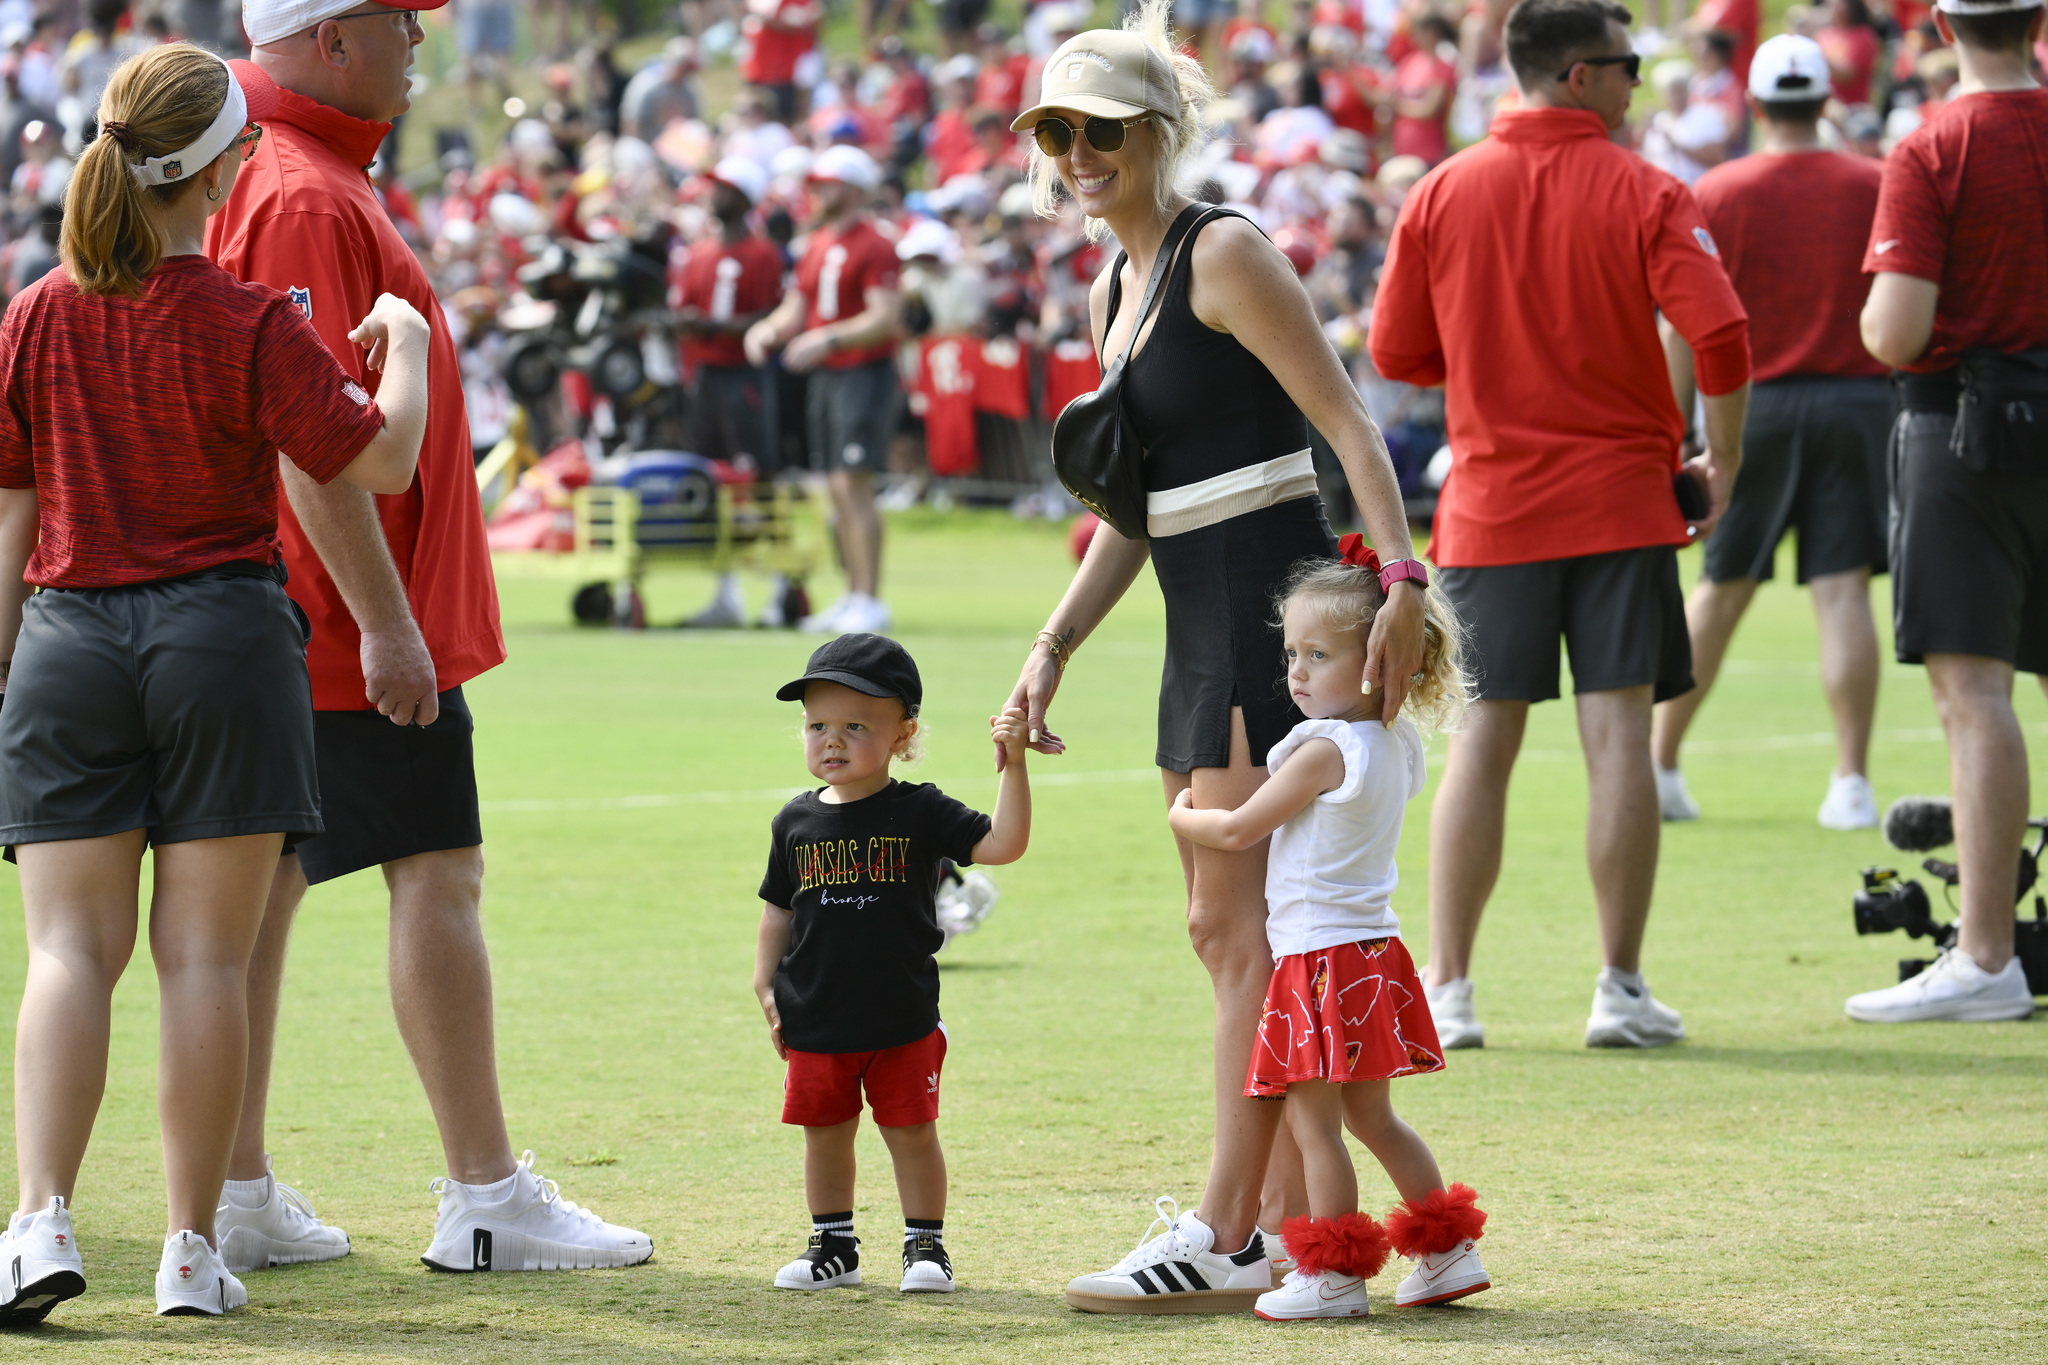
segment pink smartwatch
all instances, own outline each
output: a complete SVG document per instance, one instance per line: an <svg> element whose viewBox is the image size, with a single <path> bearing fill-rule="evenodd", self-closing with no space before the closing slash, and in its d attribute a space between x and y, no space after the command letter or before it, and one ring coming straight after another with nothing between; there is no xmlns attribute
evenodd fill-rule
<svg viewBox="0 0 2048 1365"><path fill-rule="evenodd" d="M1378 575L1383 592L1390 595L1393 586L1400 581L1414 581L1419 588L1427 589L1429 582L1427 568L1421 561L1411 558L1393 562L1383 567Z"/></svg>

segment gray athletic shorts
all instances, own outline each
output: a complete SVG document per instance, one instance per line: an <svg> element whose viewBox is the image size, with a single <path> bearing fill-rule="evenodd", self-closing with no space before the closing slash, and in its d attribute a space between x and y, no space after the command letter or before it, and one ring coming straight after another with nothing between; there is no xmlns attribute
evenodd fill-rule
<svg viewBox="0 0 2048 1365"><path fill-rule="evenodd" d="M887 468L888 443L895 429L899 387L894 361L883 360L844 369L819 369L808 374L807 423L811 453L825 471L882 472Z"/></svg>
<svg viewBox="0 0 2048 1365"><path fill-rule="evenodd" d="M1891 440L1893 507L1891 552L1896 654L1901 663L1919 663L1930 653L1966 654L2001 660L2024 672L2048 675L2048 479L1975 472L1965 467L1948 448L1956 419L1952 411L1906 410L1896 419Z"/></svg>
<svg viewBox="0 0 2048 1365"><path fill-rule="evenodd" d="M10 845L101 837L143 827L156 844L272 832L303 836L321 831L304 617L276 580L223 571L121 588L42 591L28 599L0 720L0 843Z"/></svg>
<svg viewBox="0 0 2048 1365"><path fill-rule="evenodd" d="M1885 452L1893 408L1888 382L1880 377L1791 376L1758 384L1752 391L1743 438L1742 465L1726 512L1705 543L1704 576L1715 583L1773 578L1776 547L1789 528L1797 528L1797 582L1865 567L1885 572L1888 510Z"/></svg>
<svg viewBox="0 0 2048 1365"><path fill-rule="evenodd" d="M1693 688L1692 659L1674 547L1657 546L1586 556L1512 565L1438 569L1440 584L1469 630L1468 664L1480 700L1544 701L1559 698L1560 637L1569 653L1576 694L1653 685L1655 701L1666 701Z"/></svg>

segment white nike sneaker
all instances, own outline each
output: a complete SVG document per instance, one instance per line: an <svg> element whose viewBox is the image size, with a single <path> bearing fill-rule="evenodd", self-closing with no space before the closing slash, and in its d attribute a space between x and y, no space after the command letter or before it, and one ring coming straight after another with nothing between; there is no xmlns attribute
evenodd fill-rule
<svg viewBox="0 0 2048 1365"><path fill-rule="evenodd" d="M1445 1303L1490 1289L1490 1280L1477 1255L1475 1242L1468 1238L1449 1250L1425 1255L1417 1259L1415 1268L1396 1288L1396 1304L1400 1306L1424 1306Z"/></svg>
<svg viewBox="0 0 2048 1365"><path fill-rule="evenodd" d="M1817 818L1821 827L1833 830L1856 830L1876 827L1880 820L1873 788L1867 777L1861 774L1831 776L1827 795L1819 808Z"/></svg>
<svg viewBox="0 0 2048 1365"><path fill-rule="evenodd" d="M845 613L853 594L849 594L823 610L804 617L797 624L798 630L805 633L828 634L845 634L845 627L840 624L840 619Z"/></svg>
<svg viewBox="0 0 2048 1365"><path fill-rule="evenodd" d="M1175 1201L1163 1195L1154 1202L1159 1215L1151 1227L1167 1224L1164 1233L1149 1237L1109 1270L1076 1278L1067 1285L1066 1301L1078 1310L1108 1313L1220 1313L1252 1310L1261 1295L1272 1292L1270 1264L1262 1236L1255 1232L1247 1246L1234 1254L1213 1251L1214 1232L1193 1213L1179 1214Z"/></svg>
<svg viewBox="0 0 2048 1365"><path fill-rule="evenodd" d="M1682 1040L1686 1035L1679 1013L1657 1001L1638 973L1630 981L1612 967L1602 969L1597 979L1592 1012L1587 1025L1586 1047L1655 1047Z"/></svg>
<svg viewBox="0 0 2048 1365"><path fill-rule="evenodd" d="M333 1260L350 1255L351 1245L345 1230L322 1223L308 1201L294 1188L276 1182L267 1153L262 1204L247 1208L225 1193L216 1214L215 1231L223 1263L237 1275L276 1266Z"/></svg>
<svg viewBox="0 0 2048 1365"><path fill-rule="evenodd" d="M1446 1050L1484 1047L1484 1027L1477 1021L1473 1000L1473 986L1470 978L1460 978L1438 985L1430 985L1425 977L1424 991L1440 1043Z"/></svg>
<svg viewBox="0 0 2048 1365"><path fill-rule="evenodd" d="M1278 1233L1268 1232L1260 1228L1259 1233L1267 1252L1270 1264L1273 1287L1278 1288L1288 1274L1296 1269L1297 1263L1291 1252L1286 1248L1284 1240Z"/></svg>
<svg viewBox="0 0 2048 1365"><path fill-rule="evenodd" d="M859 1267L858 1238L843 1233L815 1230L811 1235L806 1253L780 1269L775 1278L775 1287L807 1291L859 1285L862 1281Z"/></svg>
<svg viewBox="0 0 2048 1365"><path fill-rule="evenodd" d="M1297 1270L1287 1273L1280 1287L1258 1297L1254 1309L1256 1316L1267 1321L1285 1321L1326 1318L1364 1317L1369 1313L1367 1281L1357 1276L1328 1271L1313 1274Z"/></svg>
<svg viewBox="0 0 2048 1365"><path fill-rule="evenodd" d="M1690 794L1682 771L1677 768L1663 768L1652 761L1662 821L1681 822L1697 820L1701 814L1700 808Z"/></svg>
<svg viewBox="0 0 2048 1365"><path fill-rule="evenodd" d="M899 1290L904 1293L950 1293L955 1291L956 1285L949 1257L944 1247L943 1238L934 1236L928 1231L920 1231L918 1235L905 1238L903 1249L903 1274Z"/></svg>
<svg viewBox="0 0 2048 1365"><path fill-rule="evenodd" d="M42 1322L60 1302L80 1296L85 1290L82 1262L73 1233L72 1221L64 1198L54 1195L47 1208L28 1214L15 1214L0 1241L0 1271L5 1273L0 1289L7 1297L0 1305L0 1325L28 1325Z"/></svg>
<svg viewBox="0 0 2048 1365"><path fill-rule="evenodd" d="M1985 1022L2026 1019L2033 1013L2034 999L2020 962L2016 956L1997 974L1985 972L1969 954L1953 948L1944 950L1934 962L1916 976L1893 987L1857 994L1846 1002L1848 1017L1863 1022L1887 1023L1923 1021Z"/></svg>
<svg viewBox="0 0 2048 1365"><path fill-rule="evenodd" d="M167 1237L155 1282L158 1315L195 1315L218 1316L247 1305L248 1297L242 1282L227 1269L217 1252L202 1238L188 1229Z"/></svg>
<svg viewBox="0 0 2048 1365"><path fill-rule="evenodd" d="M517 1163L509 1192L496 1203L479 1202L468 1188L443 1176L431 1181L429 1189L441 1195L433 1241L421 1259L430 1269L453 1272L520 1271L616 1268L640 1264L652 1257L652 1241L645 1233L607 1223L594 1212L560 1198L557 1183L533 1173L534 1155L529 1149Z"/></svg>

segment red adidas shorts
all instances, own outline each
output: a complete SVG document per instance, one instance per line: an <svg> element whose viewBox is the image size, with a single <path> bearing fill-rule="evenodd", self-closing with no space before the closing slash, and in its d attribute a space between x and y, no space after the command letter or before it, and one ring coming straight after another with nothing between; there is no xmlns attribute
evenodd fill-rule
<svg viewBox="0 0 2048 1365"><path fill-rule="evenodd" d="M1306 1080L1345 1082L1386 1079L1444 1069L1441 1048L1424 993L1410 956L1398 936L1344 944L1281 958L1274 967L1244 1093L1253 1098L1279 1098L1291 1082Z"/></svg>
<svg viewBox="0 0 2048 1365"><path fill-rule="evenodd" d="M819 1053L788 1049L782 1121L786 1124L823 1127L837 1125L860 1116L863 1090L878 1125L896 1128L934 1122L938 1116L940 1080L948 1044L943 1024L927 1036L912 1043L877 1051L853 1053Z"/></svg>

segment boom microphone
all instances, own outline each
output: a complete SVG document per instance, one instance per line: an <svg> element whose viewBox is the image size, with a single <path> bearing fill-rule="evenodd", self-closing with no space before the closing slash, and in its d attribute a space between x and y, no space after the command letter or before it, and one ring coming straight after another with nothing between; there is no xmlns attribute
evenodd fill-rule
<svg viewBox="0 0 2048 1365"><path fill-rule="evenodd" d="M1883 819L1883 834L1889 844L1898 849L1909 852L1929 852L1952 844L1954 840L1952 804L1949 798L1916 796L1897 799L1888 809Z"/></svg>

